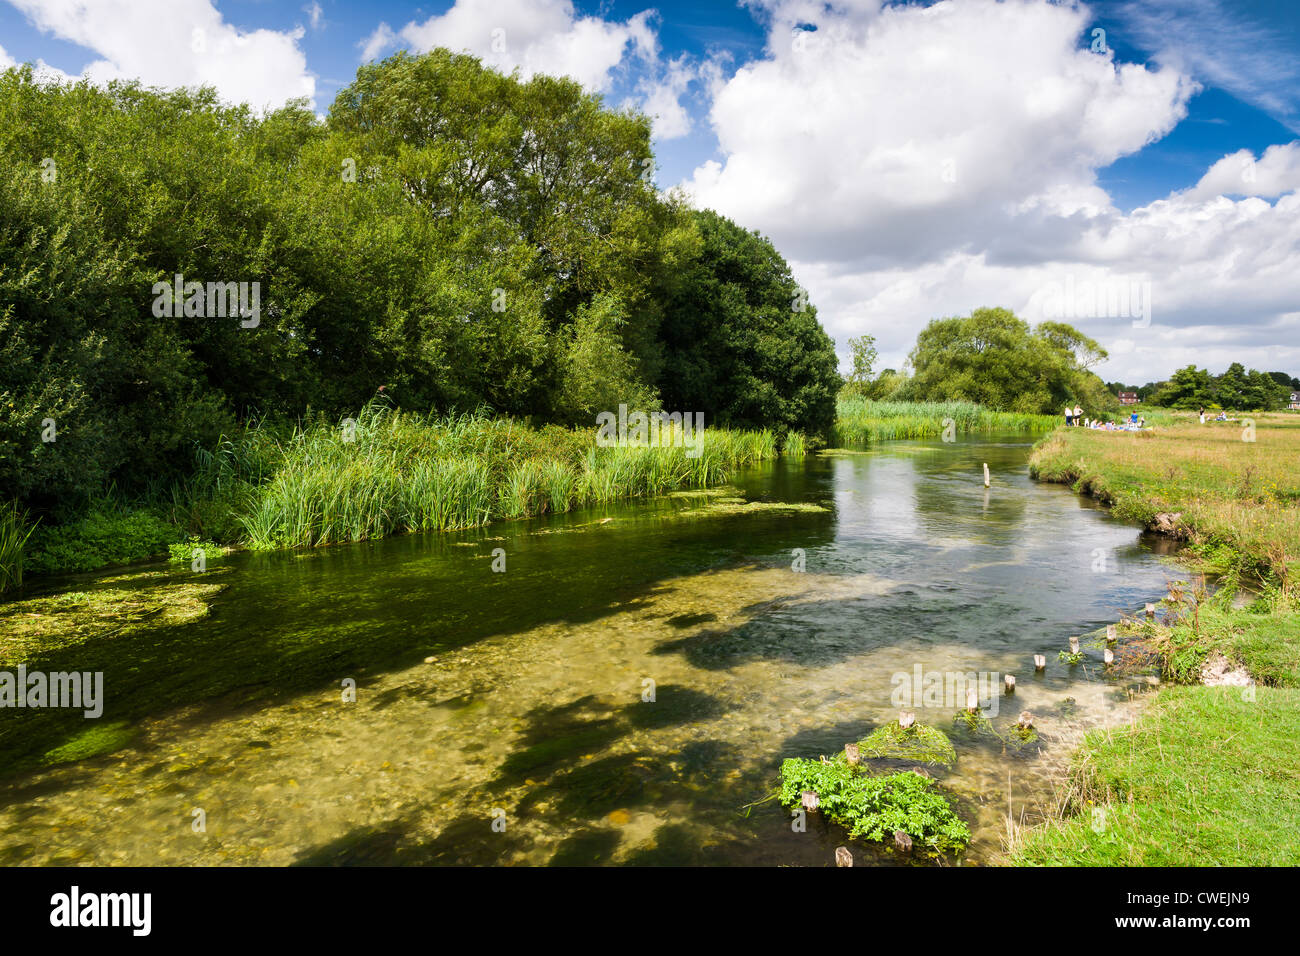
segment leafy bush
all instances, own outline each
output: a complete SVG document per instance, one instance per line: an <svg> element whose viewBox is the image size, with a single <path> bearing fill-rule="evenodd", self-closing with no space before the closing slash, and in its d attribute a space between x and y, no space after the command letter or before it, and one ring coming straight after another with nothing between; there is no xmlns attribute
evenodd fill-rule
<svg viewBox="0 0 1300 956"><path fill-rule="evenodd" d="M828 762L799 758L788 758L782 762L780 800L787 807L799 806L803 791L814 791L819 797L819 809L835 822L846 827L852 836L874 841L890 839L895 831L902 831L918 843L940 851L959 850L969 843L971 835L967 824L958 817L944 797L933 789L933 781L909 771L883 776L871 776L859 766L852 765L841 755Z"/></svg>
<svg viewBox="0 0 1300 956"><path fill-rule="evenodd" d="M152 511L137 509L108 500L100 500L83 518L60 526L38 527L29 541L29 554L24 563L29 571L45 573L87 571L113 564L121 564L165 554L179 536L177 529Z"/></svg>

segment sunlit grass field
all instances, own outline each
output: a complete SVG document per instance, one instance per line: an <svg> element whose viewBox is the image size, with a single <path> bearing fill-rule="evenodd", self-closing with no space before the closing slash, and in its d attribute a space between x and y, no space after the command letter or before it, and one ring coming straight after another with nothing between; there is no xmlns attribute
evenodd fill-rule
<svg viewBox="0 0 1300 956"><path fill-rule="evenodd" d="M1150 525L1158 514L1179 514L1178 530L1208 555L1219 548L1221 558L1238 563L1242 571L1279 577L1284 583L1293 583L1300 574L1300 414L1273 413L1255 415L1238 422L1198 424L1190 414L1176 417L1175 423L1136 433L1062 428L1038 444L1030 461L1031 474L1043 480L1067 483L1112 505L1118 515Z"/></svg>

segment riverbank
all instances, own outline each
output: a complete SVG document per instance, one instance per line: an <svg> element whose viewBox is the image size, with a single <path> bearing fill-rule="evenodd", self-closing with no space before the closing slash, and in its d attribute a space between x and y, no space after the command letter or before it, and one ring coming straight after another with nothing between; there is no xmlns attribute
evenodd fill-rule
<svg viewBox="0 0 1300 956"><path fill-rule="evenodd" d="M317 419L290 429L254 425L197 454L195 471L185 480L147 498L126 500L110 496L91 503L79 517L59 524L43 522L33 528L15 509L0 515L0 582L21 583L23 576L89 571L164 556L189 564L197 547L210 559L229 548L268 550L374 539L400 533L457 530L628 499L723 484L740 469L785 454L801 457L807 445L801 433L708 428L691 433L664 429L657 442L637 439L617 446L599 443L596 429L534 428L513 419L474 415L441 418L397 410L377 401L339 423Z"/></svg>
<svg viewBox="0 0 1300 956"><path fill-rule="evenodd" d="M1137 434L1060 430L1040 442L1031 459L1031 475L1041 480L1065 483L1110 505L1117 515L1188 541L1184 556L1193 575L1215 574L1221 585L1212 597L1197 581L1173 582L1156 621L1132 623L1129 649L1157 660L1167 685L1152 695L1147 711L1133 726L1095 732L1085 738L1058 798L1055 820L1013 836L1007 861L1019 865L1294 865L1300 861L1300 843L1293 826L1293 809L1300 797L1294 741L1300 722L1300 599L1295 586L1300 567L1300 478L1293 466L1300 457L1300 416L1260 415L1247 422L1202 425L1183 422ZM1247 604L1239 598L1243 585L1255 596Z"/></svg>

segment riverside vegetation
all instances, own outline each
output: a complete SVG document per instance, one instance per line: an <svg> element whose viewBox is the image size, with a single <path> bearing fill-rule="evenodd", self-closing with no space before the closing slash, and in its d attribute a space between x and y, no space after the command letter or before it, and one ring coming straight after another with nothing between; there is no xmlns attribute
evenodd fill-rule
<svg viewBox="0 0 1300 956"><path fill-rule="evenodd" d="M1294 827L1294 808L1300 798L1300 766L1293 740L1300 731L1300 518L1300 415L1260 414L1249 421L1197 424L1191 416L1177 415L1169 425L1144 433L1099 433L1064 428L1040 442L1030 462L1034 476L1067 484L1111 504L1116 514L1186 539L1192 571L1217 575L1220 587L1212 597L1199 582L1173 581L1160 619L1128 625L1135 647L1153 654L1167 682L1134 725L1089 734L1078 752L1071 777L1060 795L1057 820L1014 835L1009 860L1024 865L1296 865L1300 860L1300 840Z"/></svg>

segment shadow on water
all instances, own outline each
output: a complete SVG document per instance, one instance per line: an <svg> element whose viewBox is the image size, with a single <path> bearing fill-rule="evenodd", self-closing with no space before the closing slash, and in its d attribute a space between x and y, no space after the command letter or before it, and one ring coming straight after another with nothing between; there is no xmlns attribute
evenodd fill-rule
<svg viewBox="0 0 1300 956"><path fill-rule="evenodd" d="M761 515L677 516L680 502L634 502L598 512L614 519L609 526L593 526L594 513L583 512L447 535L413 535L303 552L234 555L212 568L213 577L228 584L203 620L144 630L126 644L113 633L54 649L27 662L28 671L103 672L106 700L101 725L129 724L183 705L196 705L185 721L198 724L282 702L308 691L335 693L343 676L365 689L378 675L412 666L428 655L444 653L549 622L587 623L638 608L640 598L671 577L704 571L742 558L735 541L804 547L831 540L835 528L831 513L793 514L776 519ZM8 713L0 729L1 777L31 767L40 756L87 730L79 711L27 709ZM508 573L491 572L493 548L507 550ZM168 568L157 571L157 580L186 580L191 571ZM699 614L679 617L675 626L692 627Z"/></svg>

